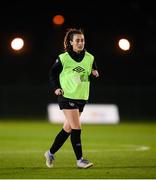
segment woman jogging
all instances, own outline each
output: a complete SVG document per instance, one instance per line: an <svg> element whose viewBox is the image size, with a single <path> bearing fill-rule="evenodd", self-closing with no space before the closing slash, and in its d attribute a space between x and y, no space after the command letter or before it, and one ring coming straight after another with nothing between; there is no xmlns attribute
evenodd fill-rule
<svg viewBox="0 0 156 180"><path fill-rule="evenodd" d="M86 51L84 47L85 45L85 39L83 31L79 29L72 28L68 30L64 38L64 48L65 52L60 54L50 70L50 82L54 90L54 94L58 96L58 103L60 108L64 112L65 118L62 130L58 133L52 145L49 150L45 152L46 164L49 168L53 167L53 163L55 159L54 156L55 154L61 147L70 135L72 145L76 158L76 164L78 168L88 168L94 165L93 163L83 158L81 139L81 125L80 116L87 101L89 97L90 83L90 76L98 77L99 75L93 55Z"/></svg>

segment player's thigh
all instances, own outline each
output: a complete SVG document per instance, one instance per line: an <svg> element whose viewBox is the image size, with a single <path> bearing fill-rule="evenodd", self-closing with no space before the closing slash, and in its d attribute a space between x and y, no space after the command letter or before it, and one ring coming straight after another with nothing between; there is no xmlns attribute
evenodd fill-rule
<svg viewBox="0 0 156 180"><path fill-rule="evenodd" d="M64 114L70 125L72 129L80 129L81 128L81 124L79 116L79 109L63 109Z"/></svg>

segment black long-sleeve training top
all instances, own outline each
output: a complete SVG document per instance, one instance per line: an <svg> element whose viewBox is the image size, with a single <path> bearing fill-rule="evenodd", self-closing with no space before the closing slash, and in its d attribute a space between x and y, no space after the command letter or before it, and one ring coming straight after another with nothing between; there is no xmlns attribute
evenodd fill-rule
<svg viewBox="0 0 156 180"><path fill-rule="evenodd" d="M54 92L57 88L61 88L59 80L59 75L61 72L63 68L62 64L59 58L60 57L58 57L55 62L52 66L49 73L50 88L54 90ZM72 59L73 59L77 62L79 62L83 59L85 54L85 50L84 49L81 53L77 53L71 50L69 51L68 52ZM93 69L96 70L97 70L97 65L94 59L93 65Z"/></svg>

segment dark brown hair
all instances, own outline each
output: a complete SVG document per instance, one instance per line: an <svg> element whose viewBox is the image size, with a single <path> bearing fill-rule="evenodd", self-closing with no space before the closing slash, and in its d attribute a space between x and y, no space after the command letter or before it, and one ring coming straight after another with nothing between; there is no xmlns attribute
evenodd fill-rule
<svg viewBox="0 0 156 180"><path fill-rule="evenodd" d="M83 34L84 35L83 31L80 29L73 28L69 28L69 30L68 28L64 38L64 51L69 51L71 48L70 40L71 42L73 40L73 36L76 34Z"/></svg>

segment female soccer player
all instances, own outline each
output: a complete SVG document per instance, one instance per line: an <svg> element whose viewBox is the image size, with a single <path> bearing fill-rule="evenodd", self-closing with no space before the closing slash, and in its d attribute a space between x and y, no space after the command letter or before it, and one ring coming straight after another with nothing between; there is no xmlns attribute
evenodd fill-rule
<svg viewBox="0 0 156 180"><path fill-rule="evenodd" d="M50 149L46 153L45 151L46 165L49 167L53 167L53 163L55 159L53 155L57 152L67 139L70 136L73 149L77 160L76 163L78 168L90 168L94 164L83 158L82 150L81 137L81 127L80 116L87 101L89 97L90 81L90 76L99 77L99 74L94 60L94 56L88 52L84 49L85 43L85 39L83 31L79 29L72 28L68 30L64 38L64 48L65 52L60 54L50 70L50 83L54 89L54 93L58 96L58 103L60 108L64 112L65 118L62 130L58 133Z"/></svg>

